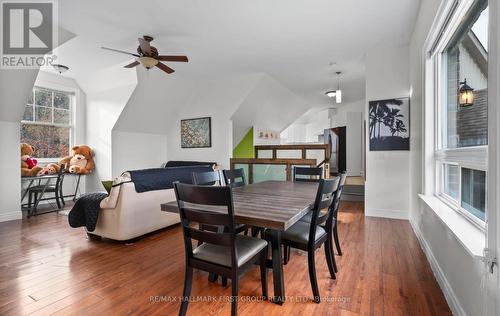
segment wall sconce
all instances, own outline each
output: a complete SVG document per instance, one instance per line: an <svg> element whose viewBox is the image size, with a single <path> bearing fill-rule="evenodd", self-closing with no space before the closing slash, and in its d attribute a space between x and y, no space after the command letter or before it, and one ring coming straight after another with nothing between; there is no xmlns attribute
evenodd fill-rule
<svg viewBox="0 0 500 316"><path fill-rule="evenodd" d="M459 93L459 104L461 107L472 106L474 103L474 92L473 94L474 89L470 87L467 83L466 79L465 77L464 81L459 83L460 84Z"/></svg>

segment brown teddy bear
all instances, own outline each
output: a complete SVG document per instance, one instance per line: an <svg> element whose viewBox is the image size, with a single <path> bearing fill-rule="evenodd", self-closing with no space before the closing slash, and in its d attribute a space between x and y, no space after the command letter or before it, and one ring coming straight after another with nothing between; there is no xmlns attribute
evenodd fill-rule
<svg viewBox="0 0 500 316"><path fill-rule="evenodd" d="M95 165L93 160L94 154L90 146L82 145L72 147L72 155L64 158L58 162L60 166L64 165L67 172L75 174L90 174L95 167Z"/></svg>
<svg viewBox="0 0 500 316"><path fill-rule="evenodd" d="M52 175L57 174L59 173L61 168L58 164L52 163L50 163L39 171L37 175L39 176L48 175Z"/></svg>
<svg viewBox="0 0 500 316"><path fill-rule="evenodd" d="M34 147L26 143L21 143L20 145L21 161L21 176L25 177L32 176L36 176L42 169L41 167L37 166L37 160L33 158L32 157L35 151Z"/></svg>

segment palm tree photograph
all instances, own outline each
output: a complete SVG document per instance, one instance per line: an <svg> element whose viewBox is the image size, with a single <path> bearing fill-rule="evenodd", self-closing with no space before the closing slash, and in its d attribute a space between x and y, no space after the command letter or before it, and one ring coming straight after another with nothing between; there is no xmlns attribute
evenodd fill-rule
<svg viewBox="0 0 500 316"><path fill-rule="evenodd" d="M409 132L409 98L397 98L393 99L369 101L369 129L370 151L376 151L403 150L409 150L409 141L410 137Z"/></svg>

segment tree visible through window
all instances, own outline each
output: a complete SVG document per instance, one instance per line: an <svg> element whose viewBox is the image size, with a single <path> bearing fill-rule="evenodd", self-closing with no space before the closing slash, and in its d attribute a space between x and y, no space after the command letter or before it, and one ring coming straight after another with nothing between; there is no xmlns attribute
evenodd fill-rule
<svg viewBox="0 0 500 316"><path fill-rule="evenodd" d="M71 93L40 88L35 88L27 101L21 125L21 141L30 144L36 148L35 156L38 158L60 158L68 155L70 151L72 128L72 97Z"/></svg>

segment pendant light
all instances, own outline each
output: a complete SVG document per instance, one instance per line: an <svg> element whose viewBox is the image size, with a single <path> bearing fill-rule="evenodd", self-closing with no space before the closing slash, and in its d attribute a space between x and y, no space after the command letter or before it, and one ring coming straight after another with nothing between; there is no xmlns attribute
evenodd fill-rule
<svg viewBox="0 0 500 316"><path fill-rule="evenodd" d="M337 89L335 94L336 102L336 103L340 104L342 101L342 90L340 88L340 76L341 72L339 71L336 72L338 80L338 84Z"/></svg>
<svg viewBox="0 0 500 316"><path fill-rule="evenodd" d="M339 77L341 73L342 72L338 71L336 72L338 81L337 90L331 90L324 93L330 98L335 98L335 102L339 104L342 102L342 91L340 88L340 79Z"/></svg>

